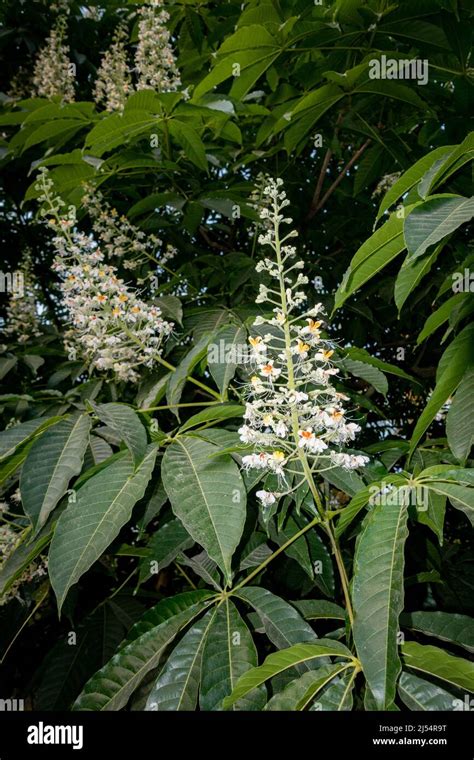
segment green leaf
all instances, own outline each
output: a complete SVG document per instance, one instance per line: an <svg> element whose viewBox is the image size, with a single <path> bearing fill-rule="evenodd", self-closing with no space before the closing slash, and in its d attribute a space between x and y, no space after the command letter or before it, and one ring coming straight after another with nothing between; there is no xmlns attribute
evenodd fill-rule
<svg viewBox="0 0 474 760"><path fill-rule="evenodd" d="M374 79L365 82L359 85L353 90L353 94L362 93L370 93L402 101L420 109L427 109L427 103L420 98L412 88L407 85L385 79Z"/></svg>
<svg viewBox="0 0 474 760"><path fill-rule="evenodd" d="M417 206L406 217L404 228L404 234L410 260L414 259L423 254L428 248L441 240L460 226L470 220L474 215L474 198L454 197L445 197L441 198L432 198Z"/></svg>
<svg viewBox="0 0 474 760"><path fill-rule="evenodd" d="M154 534L149 546L149 552L147 557L143 559L140 565L140 581L149 578L151 573L151 564L156 562L157 573L166 568L183 551L192 547L194 543L179 519L173 519L158 529Z"/></svg>
<svg viewBox="0 0 474 760"><path fill-rule="evenodd" d="M66 492L70 480L81 471L85 453L89 442L90 418L86 415L79 415L59 422L35 441L29 452L22 469L20 480L20 491L24 510L32 522L35 534L39 531Z"/></svg>
<svg viewBox="0 0 474 760"><path fill-rule="evenodd" d="M174 511L194 540L202 546L230 580L232 576L231 567L231 558L241 538L244 526L246 511L246 491L238 467L228 454L218 458L209 459L215 451L214 446L201 439L182 436L166 449L162 464L162 480Z"/></svg>
<svg viewBox="0 0 474 760"><path fill-rule="evenodd" d="M331 556L316 529L309 531L291 544L285 551L288 556L294 559L327 596L332 596L334 592L334 576ZM271 538L281 545L285 543L304 527L305 521L302 516L296 517L289 516L282 527L277 531L272 527L270 531Z"/></svg>
<svg viewBox="0 0 474 760"><path fill-rule="evenodd" d="M166 663L151 691L146 704L146 711L195 711L197 705L201 676L203 651L205 643L216 614L216 608L210 610L189 629L167 659Z"/></svg>
<svg viewBox="0 0 474 760"><path fill-rule="evenodd" d="M147 446L147 438L146 431L138 416L134 410L125 404L119 403L96 404L89 402L100 420L108 426L120 439L124 441L131 453L136 466L142 461L145 455Z"/></svg>
<svg viewBox="0 0 474 760"><path fill-rule="evenodd" d="M180 363L174 372L171 373L167 387L167 401L170 406L179 404L181 397L188 375L190 375L195 366L206 356L207 351L207 347L211 339L210 335L205 333L203 337L197 342Z"/></svg>
<svg viewBox="0 0 474 760"><path fill-rule="evenodd" d="M399 314L408 297L419 284L424 277L429 273L445 244L444 240L440 245L436 246L430 254L413 260L407 255L395 282L394 298Z"/></svg>
<svg viewBox="0 0 474 760"><path fill-rule="evenodd" d="M465 460L468 456L474 443L474 367L467 370L455 394L447 415L446 422L446 430L449 446L454 455L461 461Z"/></svg>
<svg viewBox="0 0 474 760"><path fill-rule="evenodd" d="M257 652L251 635L235 606L230 600L226 599L218 608L209 631L204 647L200 701L200 709L208 711L222 709L222 702L224 698L231 694L239 677L249 670L257 665ZM233 706L233 709L244 710L261 710L266 702L266 693L264 688L260 688Z"/></svg>
<svg viewBox="0 0 474 760"><path fill-rule="evenodd" d="M317 643L300 644L272 654L268 656L263 664L246 672L238 681L231 695L224 700L224 709L228 709L237 701L264 682L287 669L303 663L331 656L347 658L353 662L353 657L351 653L344 645L339 642L328 639L319 639Z"/></svg>
<svg viewBox="0 0 474 760"><path fill-rule="evenodd" d="M55 121L46 122L33 131L25 142L23 150L26 150L40 143L53 138L66 137L70 138L78 131L86 126L86 122L83 122L76 119L60 119Z"/></svg>
<svg viewBox="0 0 474 760"><path fill-rule="evenodd" d="M162 655L181 629L203 611L203 603L197 603L147 631L126 646L119 650L105 666L89 680L80 696L73 706L74 710L118 711L126 705L130 697L146 675L159 664Z"/></svg>
<svg viewBox="0 0 474 760"><path fill-rule="evenodd" d="M405 249L405 243L403 232L403 219L393 214L385 224L363 243L354 256L335 295L334 311L342 306L349 296L364 285Z"/></svg>
<svg viewBox="0 0 474 760"><path fill-rule="evenodd" d="M203 143L195 129L187 124L176 119L168 121L170 134L183 149L186 157L200 169L207 172L208 164Z"/></svg>
<svg viewBox="0 0 474 760"><path fill-rule="evenodd" d="M330 712L351 711L353 704L352 690L354 683L354 671L348 668L344 673L332 679L330 683L325 686L318 695L316 700L309 706L309 711L326 711Z"/></svg>
<svg viewBox="0 0 474 760"><path fill-rule="evenodd" d="M193 98L194 102L222 82L231 77L235 77L230 93L232 97L241 100L259 78L274 62L280 51L279 45L263 25L253 24L238 30L224 41L219 50L217 63L208 75L203 78L195 88Z"/></svg>
<svg viewBox="0 0 474 760"><path fill-rule="evenodd" d="M417 338L417 346L421 343L434 332L444 323L448 321L454 308L468 297L466 293L459 293L454 295L446 301L434 312L428 317L422 329Z"/></svg>
<svg viewBox="0 0 474 760"><path fill-rule="evenodd" d="M440 164L436 171L431 176L429 185L426 189L427 194L437 187L445 182L451 175L465 164L474 158L474 132L470 132L466 137L462 143L457 146L450 146L453 148L446 157L444 162Z"/></svg>
<svg viewBox="0 0 474 760"><path fill-rule="evenodd" d="M17 447L29 440L35 435L39 435L44 430L60 421L61 417L56 416L48 418L41 417L30 420L8 428L0 433L0 461L2 461L14 453Z"/></svg>
<svg viewBox="0 0 474 760"><path fill-rule="evenodd" d="M467 368L474 363L474 342L473 338L474 324L469 324L455 339L446 350L441 358L438 368L437 384L428 402L418 420L410 442L410 453L412 453L423 435L435 417L439 410L460 384Z"/></svg>
<svg viewBox="0 0 474 760"><path fill-rule="evenodd" d="M182 592L170 597L163 599L145 612L143 616L133 625L128 634L126 639L120 647L121 650L133 641L139 638L145 633L151 631L162 623L174 617L187 610L192 606L201 604L203 610L208 605L209 601L213 595L209 590L203 589Z"/></svg>
<svg viewBox="0 0 474 760"><path fill-rule="evenodd" d="M361 378L373 386L375 390L384 395L386 395L388 391L388 382L386 376L378 369L374 366L365 363L361 361L354 360L349 358L344 358L340 363L345 370L356 377Z"/></svg>
<svg viewBox="0 0 474 760"><path fill-rule="evenodd" d="M401 624L410 629L420 632L429 636L433 636L447 642L458 645L466 649L470 652L474 652L474 618L461 614L438 611L428 612L421 611L402 614L401 619Z"/></svg>
<svg viewBox="0 0 474 760"><path fill-rule="evenodd" d="M404 664L410 668L425 674L433 676L470 692L474 692L474 663L462 658L456 657L437 647L424 645L414 642L407 642L401 647Z"/></svg>
<svg viewBox="0 0 474 760"><path fill-rule="evenodd" d="M442 711L453 710L455 701L453 695L436 685L409 672L403 672L400 677L398 688L399 695L404 704L412 711Z"/></svg>
<svg viewBox="0 0 474 760"><path fill-rule="evenodd" d="M250 604L256 612L263 624L266 634L270 640L277 648L282 649L301 642L315 642L317 638L316 634L300 614L293 606L264 588L246 586L235 592L235 596Z"/></svg>
<svg viewBox="0 0 474 760"><path fill-rule="evenodd" d="M151 446L140 467L135 471L130 455L117 460L87 481L77 493L77 503L70 504L58 522L49 553L49 572L51 583L56 595L60 612L69 590L103 553L130 518L134 504L143 496L154 467L157 451L156 447Z"/></svg>
<svg viewBox="0 0 474 760"><path fill-rule="evenodd" d="M290 602L306 620L331 619L345 621L346 617L344 609L338 605L330 601L315 599L305 599L297 601Z"/></svg>
<svg viewBox="0 0 474 760"><path fill-rule="evenodd" d="M452 505L456 508L464 512L473 526L474 524L474 488L454 483L449 483L431 480L425 482L425 486L431 489L436 493L448 497Z"/></svg>
<svg viewBox="0 0 474 760"><path fill-rule="evenodd" d="M110 151L133 138L157 129L161 120L146 110L135 109L121 115L115 114L106 117L95 126L88 134L86 140L86 146L91 149L93 155L99 157L104 153Z"/></svg>
<svg viewBox="0 0 474 760"><path fill-rule="evenodd" d="M335 665L323 666L314 671L310 671L305 673L298 678L290 682L282 691L271 698L265 707L265 711L300 711L305 710L319 692L337 676L353 666L345 663Z"/></svg>
<svg viewBox="0 0 474 760"><path fill-rule="evenodd" d="M372 497L375 501L383 489L389 485L399 486L406 483L406 477L396 474L389 474L380 481L374 482L358 491L353 497L349 503L343 510L337 523L335 532L338 539L359 513L369 502Z"/></svg>
<svg viewBox="0 0 474 760"><path fill-rule="evenodd" d="M395 499L375 506L366 518L357 542L354 563L354 573L352 583L352 595L354 611L353 635L356 648L367 681L378 709L388 709L394 701L397 681L401 668L398 653L398 619L403 606L404 593L403 582L404 558L404 544L408 535L407 524L407 508L396 503Z"/></svg>
<svg viewBox="0 0 474 760"><path fill-rule="evenodd" d="M202 410L202 411L188 419L180 428L180 434L192 428L207 422L216 422L242 416L246 408L238 404L227 403L229 404L217 404Z"/></svg>
<svg viewBox="0 0 474 760"><path fill-rule="evenodd" d="M235 374L237 367L243 361L241 356L238 355L242 353L242 346L246 347L246 331L244 327L239 327L232 325L228 325L216 335L215 340L209 344L208 351L208 364L209 370L219 389L221 396L226 393L229 385Z"/></svg>

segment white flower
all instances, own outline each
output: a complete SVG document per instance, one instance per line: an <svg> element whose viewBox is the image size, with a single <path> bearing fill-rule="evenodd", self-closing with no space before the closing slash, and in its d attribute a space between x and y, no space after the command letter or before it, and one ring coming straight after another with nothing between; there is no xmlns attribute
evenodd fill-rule
<svg viewBox="0 0 474 760"><path fill-rule="evenodd" d="M257 316L254 325L270 324L274 329L263 337L250 336L253 354L257 358L258 374L250 378L245 415L246 424L239 432L244 441L258 447L265 447L265 453L256 452L243 458L244 469L268 469L286 483L286 471L293 476L308 466L315 468L322 459L321 469L325 470L339 462L350 469L365 465L369 458L333 451L332 446L340 446L353 439L359 428L355 423L347 422L342 404L348 398L332 387L331 378L339 372L331 363L334 350L321 334L322 321L314 318L323 313L322 304L317 304L305 310L306 294L297 287L307 284L307 278L301 272L302 262L295 260L296 248L285 241L296 236L294 231L280 237L280 225L289 221L281 212L288 204L281 180L268 182L263 194L266 202L260 212L266 230L259 242L271 247L274 257L265 257L255 268L277 282L274 287L261 285L257 301L272 303L272 317ZM264 362L258 360L263 344L266 352ZM289 469L297 461L297 469ZM313 458L314 462L308 465L307 460Z"/></svg>
<svg viewBox="0 0 474 760"><path fill-rule="evenodd" d="M69 46L63 42L66 35L67 20L65 15L61 15L52 29L43 47L40 51L36 59L33 76L34 96L51 99L56 96L60 96L63 102L69 103L74 101L74 68L69 59Z"/></svg>
<svg viewBox="0 0 474 760"><path fill-rule="evenodd" d="M155 0L151 4L142 6L138 11L140 18L138 26L138 43L135 58L135 63L138 74L137 90L150 88L162 92L176 91L181 85L180 73L177 67L173 50L170 41L171 36L166 24L169 19L169 15L164 9L162 0Z"/></svg>
<svg viewBox="0 0 474 760"><path fill-rule="evenodd" d="M257 499L258 498L262 505L266 507L270 506L276 502L276 498L274 494L270 492L264 490L260 490L256 492Z"/></svg>
<svg viewBox="0 0 474 760"><path fill-rule="evenodd" d="M102 58L98 71L93 93L95 102L104 105L106 111L112 112L116 111L122 112L128 96L133 90L129 68L127 62L127 55L126 44L128 40L128 30L124 24L119 24L113 37L111 45Z"/></svg>
<svg viewBox="0 0 474 760"><path fill-rule="evenodd" d="M117 380L135 382L139 381L139 367L152 368L160 355L162 342L172 331L172 324L162 319L158 306L146 304L117 274L117 269L105 262L105 258L93 238L78 231L76 227L76 209L70 206L66 220L61 214L63 201L52 196L52 182L46 171L42 171L37 186L42 191L39 200L45 203L44 211L51 214L57 233L53 240L57 254L53 266L61 281L60 289L71 327L65 334L65 346L71 360L82 359L90 372L97 370L115 373ZM63 225L61 221L71 221L71 225Z"/></svg>

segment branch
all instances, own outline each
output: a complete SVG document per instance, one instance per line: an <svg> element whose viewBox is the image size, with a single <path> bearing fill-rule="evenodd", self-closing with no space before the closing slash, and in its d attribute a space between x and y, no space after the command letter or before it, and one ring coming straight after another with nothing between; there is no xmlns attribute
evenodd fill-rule
<svg viewBox="0 0 474 760"><path fill-rule="evenodd" d="M357 161L370 144L373 141L369 138L353 155L320 201L318 202L316 206L311 208L306 219L309 220L314 217L317 212L323 207L328 199L332 195L344 178L347 173Z"/></svg>

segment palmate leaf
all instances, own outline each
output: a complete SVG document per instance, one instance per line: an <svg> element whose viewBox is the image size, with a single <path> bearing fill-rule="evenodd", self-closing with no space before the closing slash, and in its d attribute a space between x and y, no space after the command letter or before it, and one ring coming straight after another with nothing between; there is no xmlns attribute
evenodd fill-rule
<svg viewBox="0 0 474 760"><path fill-rule="evenodd" d="M205 643L218 609L214 608L210 610L189 629L167 659L166 663L150 693L145 707L146 711L170 711L195 710L197 705L201 676L203 652Z"/></svg>
<svg viewBox="0 0 474 760"><path fill-rule="evenodd" d="M470 652L474 652L474 619L466 615L436 611L419 611L402 614L401 619L402 626L445 641L461 646Z"/></svg>
<svg viewBox="0 0 474 760"><path fill-rule="evenodd" d="M315 643L300 644L269 655L261 666L248 671L239 679L231 695L224 700L224 709L228 709L237 701L266 681L280 673L297 665L315 660L320 660L329 656L342 657L354 662L352 654L344 645L339 642L328 639L320 639Z"/></svg>
<svg viewBox="0 0 474 760"><path fill-rule="evenodd" d="M241 538L244 526L246 510L246 491L238 468L234 461L227 455L216 458L211 458L216 451L215 446L198 438L182 436L166 449L162 464L162 479L174 512L194 540L201 545L229 579L231 578L231 558Z"/></svg>
<svg viewBox="0 0 474 760"><path fill-rule="evenodd" d="M402 672L398 685L398 692L401 699L408 708L412 711L430 711L453 710L456 702L452 694L437 685L408 672Z"/></svg>
<svg viewBox="0 0 474 760"><path fill-rule="evenodd" d="M134 504L143 496L154 467L157 449L151 445L142 463L135 472L131 457L128 453L103 469L96 475L88 480L77 493L77 503L70 504L59 520L52 541L49 556L49 572L51 583L56 595L60 612L69 590L102 554L130 518Z"/></svg>
<svg viewBox="0 0 474 760"><path fill-rule="evenodd" d="M226 599L219 606L211 624L204 647L200 699L200 710L221 710L223 699L231 694L240 676L257 665L257 651L249 630L232 601ZM266 693L264 687L259 687L233 705L233 710L261 710L266 702Z"/></svg>
<svg viewBox="0 0 474 760"><path fill-rule="evenodd" d="M112 430L117 435L119 439L123 440L130 451L133 457L135 465L139 464L145 455L147 444L147 440L146 431L138 416L134 410L125 404L118 403L96 404L89 402L100 420Z"/></svg>
<svg viewBox="0 0 474 760"><path fill-rule="evenodd" d="M405 666L417 671L417 674L424 674L433 676L455 686L465 689L470 692L474 692L474 663L462 658L453 656L444 650L434 646L422 645L416 642L406 642L401 648L403 658Z"/></svg>
<svg viewBox="0 0 474 760"><path fill-rule="evenodd" d="M181 629L204 610L203 602L189 606L183 611L147 631L119 650L105 666L89 680L73 707L77 710L117 711L126 705L130 697L146 675L159 664L161 657L166 649Z"/></svg>
<svg viewBox="0 0 474 760"><path fill-rule="evenodd" d="M354 610L353 632L356 649L367 681L378 709L388 709L395 699L396 683L401 668L397 645L398 619L403 607L404 591L403 586L404 544L408 534L407 525L407 507L399 505L396 499L375 506L366 518L357 542L352 583L352 594Z"/></svg>
<svg viewBox="0 0 474 760"><path fill-rule="evenodd" d="M407 255L403 264L399 271L395 284L394 294L394 298L399 314L408 297L421 281L430 271L442 250L446 241L442 241L439 245L435 247L431 253L413 260Z"/></svg>
<svg viewBox="0 0 474 760"><path fill-rule="evenodd" d="M77 415L59 422L34 442L23 466L20 479L20 489L23 506L33 525L36 534L46 522L49 515L66 492L70 479L80 472L88 444L91 425L89 415Z"/></svg>

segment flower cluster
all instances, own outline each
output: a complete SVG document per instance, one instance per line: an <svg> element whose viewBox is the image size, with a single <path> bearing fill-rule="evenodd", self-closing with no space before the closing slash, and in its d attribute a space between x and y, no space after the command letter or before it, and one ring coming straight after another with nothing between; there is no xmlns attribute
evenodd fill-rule
<svg viewBox="0 0 474 760"><path fill-rule="evenodd" d="M32 269L31 255L28 251L24 256L20 271L21 279L21 291L13 293L9 301L6 312L5 326L2 331L7 335L14 338L20 343L26 343L32 338L37 337L41 334L38 316L36 295L35 288L35 281Z"/></svg>
<svg viewBox="0 0 474 760"><path fill-rule="evenodd" d="M60 96L63 102L74 102L74 68L69 59L69 46L64 43L67 23L66 15L60 15L45 44L38 54L34 68L33 83L34 89L33 96L48 98Z"/></svg>
<svg viewBox="0 0 474 760"><path fill-rule="evenodd" d="M117 111L122 113L128 95L133 89L129 67L127 61L127 52L126 45L128 41L128 30L125 24L119 24L113 37L111 45L102 58L98 71L93 94L95 102L104 105L106 111L112 112Z"/></svg>
<svg viewBox="0 0 474 760"><path fill-rule="evenodd" d="M280 238L280 225L292 222L280 212L289 204L280 179L270 181L265 191L269 203L262 208L261 215L266 230L259 238L259 243L271 247L273 255L260 261L255 269L266 274L268 284L261 284L256 303L270 304L271 316L258 316L253 324L257 333L249 338L254 370L250 380L244 417L245 423L239 430L241 442L255 446L255 452L242 458L245 470L257 469L276 474L281 487L288 483L287 474L302 474L297 461L319 472L337 466L351 469L363 466L369 461L367 457L342 452L340 448L354 439L360 427L347 419L342 403L349 398L336 390L330 379L339 372L331 363L333 348L321 335L323 308L320 303L307 308L307 296L302 288L309 282L302 271L304 263L296 258L296 248L288 242L298 234L293 230ZM280 494L262 490L256 494L264 505L272 505Z"/></svg>
<svg viewBox="0 0 474 760"><path fill-rule="evenodd" d="M163 8L163 0L154 0L150 5L146 5L139 9L138 42L135 58L135 63L138 76L137 90L150 88L162 92L176 91L181 85L180 73L177 67L174 52L170 42L170 33L166 26L170 16Z"/></svg>
<svg viewBox="0 0 474 760"><path fill-rule="evenodd" d="M6 604L13 599L18 597L19 590L22 585L30 582L46 575L47 571L47 558L41 558L29 565L19 578L13 584L6 593L0 596L0 607ZM3 566L15 549L20 539L20 532L14 529L10 525L4 524L0 524L0 572Z"/></svg>
<svg viewBox="0 0 474 760"><path fill-rule="evenodd" d="M39 200L44 203L42 214L50 216L49 224L56 232L53 242L57 252L53 268L59 275L61 282L60 289L72 328L65 334L65 344L71 359L82 358L90 371L108 372L118 380L136 382L139 378L138 367L151 368L159 359L163 339L171 333L173 325L162 319L160 309L156 306L146 304L117 274L117 269L105 262L105 257L94 239L77 230L76 209L71 205L66 213L64 201L52 195L53 183L44 169L37 184L41 193Z"/></svg>
<svg viewBox="0 0 474 760"><path fill-rule="evenodd" d="M396 173L385 174L381 179L373 192L371 197L374 198L386 193L395 183L401 175L401 172L394 172Z"/></svg>
<svg viewBox="0 0 474 760"><path fill-rule="evenodd" d="M110 207L100 192L86 186L86 192L83 197L82 202L93 222L93 228L101 246L109 257L116 257L120 259L125 269L135 270L145 263L150 261L157 265L156 274L161 273L168 262L177 254L177 250L169 244L165 246L160 238L152 234L147 234L135 226L131 224L126 216L120 216L115 208Z"/></svg>

